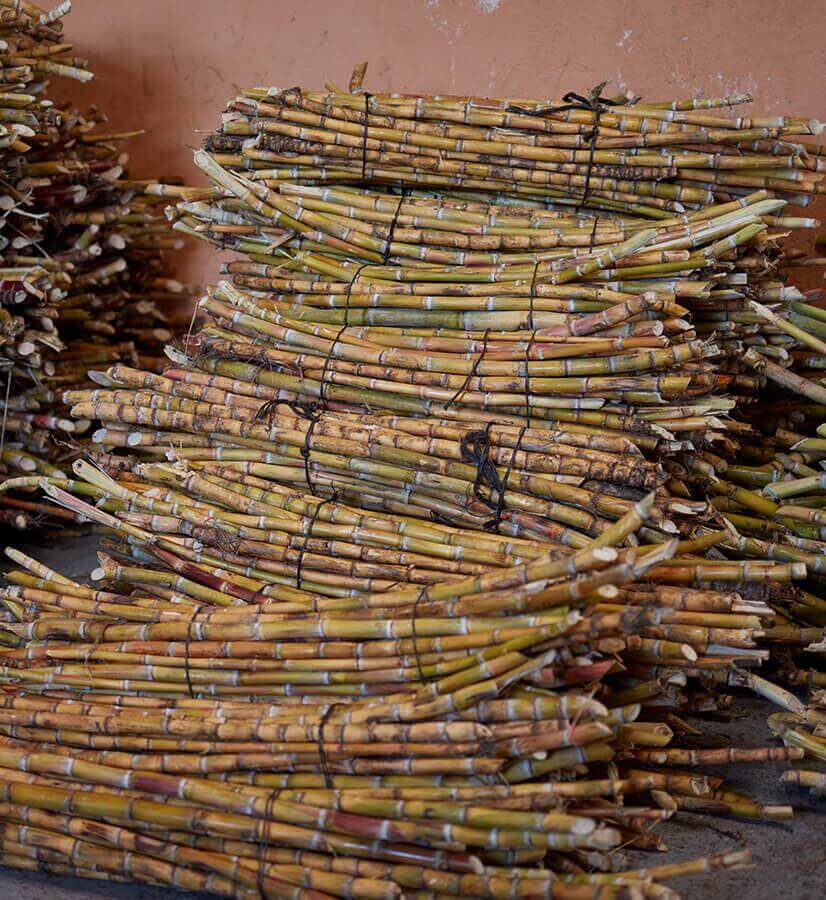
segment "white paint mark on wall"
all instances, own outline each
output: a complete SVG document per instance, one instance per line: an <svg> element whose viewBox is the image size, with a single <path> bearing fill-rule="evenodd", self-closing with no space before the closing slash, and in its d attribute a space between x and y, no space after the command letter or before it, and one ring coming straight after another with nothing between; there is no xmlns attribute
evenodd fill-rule
<svg viewBox="0 0 826 900"><path fill-rule="evenodd" d="M616 44L616 46L622 48L630 50L630 47L626 47L626 43L633 34L633 30L629 28L624 28L621 38Z"/></svg>
<svg viewBox="0 0 826 900"><path fill-rule="evenodd" d="M488 14L495 12L498 8L500 6L501 0L476 0L475 6L482 12Z"/></svg>
<svg viewBox="0 0 826 900"><path fill-rule="evenodd" d="M428 10L427 17L431 25L443 35L448 45L454 44L462 37L464 30L464 24L455 24L450 22L447 18L440 17L435 13L439 8L440 0L425 0L425 8Z"/></svg>
<svg viewBox="0 0 826 900"><path fill-rule="evenodd" d="M724 96L749 93L756 98L761 92L760 86L756 77L750 72L743 76L737 76L733 78L728 78L719 72L715 74L721 88L721 92ZM770 81L772 76L767 76L765 80Z"/></svg>

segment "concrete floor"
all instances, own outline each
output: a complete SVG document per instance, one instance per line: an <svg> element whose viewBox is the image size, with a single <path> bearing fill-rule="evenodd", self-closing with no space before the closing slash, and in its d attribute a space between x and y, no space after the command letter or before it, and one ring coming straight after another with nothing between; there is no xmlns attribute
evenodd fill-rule
<svg viewBox="0 0 826 900"><path fill-rule="evenodd" d="M765 824L681 812L661 829L669 848L668 853L632 853L629 858L630 867L654 865L750 847L755 860L751 869L715 873L668 882L688 900L813 900L826 895L826 801L811 801L803 794L787 794L777 781L786 764L765 763L702 771L727 776L730 788L744 792L765 803L793 803L796 817L790 824ZM163 900L169 890L24 873L0 867L0 900L27 900L36 896L46 900L82 900L87 897L102 900ZM719 746L764 746L772 743L765 719L775 708L760 700L744 696L736 704L736 718L729 722L695 722ZM15 546L71 577L84 577L95 565L96 536L86 536L31 544L14 540ZM193 900L206 895L187 894Z"/></svg>

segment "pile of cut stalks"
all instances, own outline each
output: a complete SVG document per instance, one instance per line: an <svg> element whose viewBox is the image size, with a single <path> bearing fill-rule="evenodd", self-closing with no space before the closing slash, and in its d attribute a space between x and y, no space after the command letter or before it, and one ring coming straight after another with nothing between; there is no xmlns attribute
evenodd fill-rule
<svg viewBox="0 0 826 900"><path fill-rule="evenodd" d="M730 109L751 97L650 103L631 94L499 99L366 93L361 66L346 90L252 89L236 97L195 158L211 187L175 189L174 228L238 254L200 302L201 317L161 373L123 362L89 372L93 385L65 393L73 418L102 423L70 476L44 472L16 477L5 488L42 489L58 506L108 529L91 583L81 585L13 548L3 596L0 726L0 862L22 868L165 885L242 898L673 897L679 876L750 864L746 849L669 864L627 852L665 850L666 820L683 812L783 822L793 806L760 803L702 767L791 760L783 782L826 793L826 675L822 670L826 561L826 313L790 277L823 261L787 246L788 235L819 223L789 212L823 193L824 159L813 119L738 117ZM730 714L747 691L776 705L762 746L717 746L702 737L697 721Z"/></svg>
<svg viewBox="0 0 826 900"><path fill-rule="evenodd" d="M49 97L49 78L72 79L84 83L93 77L85 59L76 58L62 34L62 20L71 7L67 1L48 13L27 2L0 2L0 283L0 477L30 473L57 475L76 454L75 442L84 440L92 422L70 417L61 395L66 388L87 386L87 367L131 359L134 364L156 368L164 345L171 337L182 286L165 275L164 252L181 244L163 217L164 200L155 184L129 179L124 142L142 132L111 133L101 128L107 117L95 107L84 113ZM24 530L41 523L72 524L76 517L24 493L0 497L0 524Z"/></svg>

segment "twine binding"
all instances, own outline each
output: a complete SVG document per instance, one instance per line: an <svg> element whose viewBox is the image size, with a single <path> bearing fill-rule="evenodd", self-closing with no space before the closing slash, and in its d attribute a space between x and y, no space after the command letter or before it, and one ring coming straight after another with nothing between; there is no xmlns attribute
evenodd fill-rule
<svg viewBox="0 0 826 900"><path fill-rule="evenodd" d="M304 555L307 548L307 544L312 535L313 529L319 514L322 507L329 503L334 503L338 501L338 495L335 490L330 497L323 500L314 508L308 527L307 532L302 542L302 545L299 550L296 566L296 588L301 590L301 574Z"/></svg>
<svg viewBox="0 0 826 900"><path fill-rule="evenodd" d="M361 176L363 181L367 180L366 172L367 168L367 150L369 123L369 109L370 101L373 95L370 92L364 91L364 119L362 135L362 169Z"/></svg>
<svg viewBox="0 0 826 900"><path fill-rule="evenodd" d="M510 474L514 466L517 453L521 450L521 446L524 435L529 425L523 425L518 434L516 443L512 451L504 476L501 480L501 488L497 495L497 503L494 516L486 528L487 530L494 531L498 534L502 516L505 506L505 497L508 486Z"/></svg>
<svg viewBox="0 0 826 900"><path fill-rule="evenodd" d="M423 590L420 591L415 600L413 605L411 621L411 630L412 646L420 681L424 684L430 680L425 676L418 646L418 637L416 624L419 604L423 598L427 596L430 588L426 586Z"/></svg>
<svg viewBox="0 0 826 900"><path fill-rule="evenodd" d="M589 145L589 150L584 187L577 205L577 210L581 211L589 197L600 118L605 109L621 105L616 101L601 96L608 82L603 81L589 91L587 97L570 90L562 96L563 104L556 106L552 105L533 110L517 106L506 106L507 111L523 115L542 117L547 116L570 110L581 110L590 111L594 117L591 129L583 134Z"/></svg>
<svg viewBox="0 0 826 900"><path fill-rule="evenodd" d="M470 383L475 376L479 365L484 357L486 351L490 328L484 331L482 350L475 359L470 370L463 383L451 398L446 403L444 409L447 410L460 396L466 392Z"/></svg>
<svg viewBox="0 0 826 900"><path fill-rule="evenodd" d="M197 620L197 617L208 604L198 604L195 608L188 622L186 636L184 646L184 673L189 694L192 699L196 699L196 694L192 682L190 664L190 645L192 638L193 627Z"/></svg>
<svg viewBox="0 0 826 900"><path fill-rule="evenodd" d="M326 753L324 746L324 730L330 715L335 708L342 705L341 703L333 703L325 708L321 716L318 729L318 738L317 743L319 758L319 763L324 780L325 787L329 790L333 790L333 779L329 769Z"/></svg>
<svg viewBox="0 0 826 900"><path fill-rule="evenodd" d="M407 187L401 187L401 194L388 231L388 235L383 253L383 264L387 265L391 255L391 249L394 232L397 224L401 208L407 196Z"/></svg>
<svg viewBox="0 0 826 900"><path fill-rule="evenodd" d="M265 857L268 844L267 837L267 827L272 818L272 813L273 807L281 792L281 788L276 788L268 795L265 807L263 819L258 820L259 844L259 855L257 875L257 886L261 897L266 897L265 886L266 875L269 865Z"/></svg>

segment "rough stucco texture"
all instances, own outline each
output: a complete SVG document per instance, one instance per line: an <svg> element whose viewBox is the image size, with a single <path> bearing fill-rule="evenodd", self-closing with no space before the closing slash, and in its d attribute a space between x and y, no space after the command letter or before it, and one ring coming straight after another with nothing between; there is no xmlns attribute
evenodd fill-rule
<svg viewBox="0 0 826 900"><path fill-rule="evenodd" d="M346 86L353 63L369 59L367 88L498 95L558 97L568 89L584 90L607 77L650 97L716 96L749 90L758 99L753 108L765 114L784 112L826 118L822 78L826 63L826 1L802 3L785 0L577 0L567 3L545 0L185 0L76 0L65 29L77 55L88 56L98 79L86 87L71 84L69 91L79 105L98 103L116 128L144 127L149 133L132 143L133 172L141 177L175 173L200 183L190 159L200 133L215 127L224 103L239 87L264 84L320 86L326 77ZM191 280L205 282L217 271L217 255L204 248L188 253L184 271Z"/></svg>

